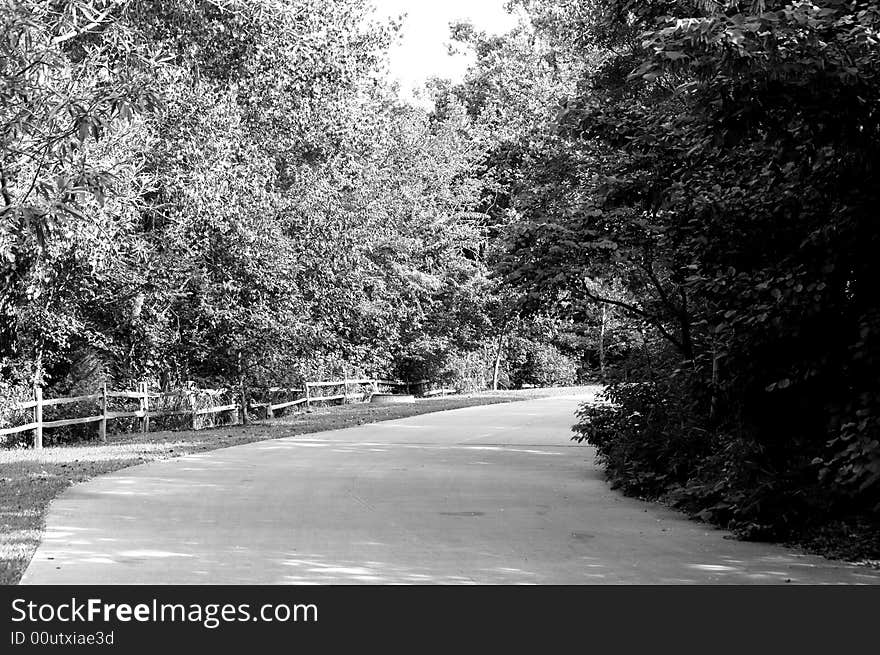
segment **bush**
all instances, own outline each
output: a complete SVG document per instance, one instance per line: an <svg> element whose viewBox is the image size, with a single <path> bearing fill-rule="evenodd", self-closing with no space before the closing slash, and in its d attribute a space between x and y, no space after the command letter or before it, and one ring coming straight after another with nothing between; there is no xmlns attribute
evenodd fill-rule
<svg viewBox="0 0 880 655"><path fill-rule="evenodd" d="M33 414L31 409L17 409L16 404L33 400L33 391L24 385L13 383L0 379L0 429L8 428L31 422ZM0 446L25 446L31 443L32 435L31 431L26 431L3 436L0 440Z"/></svg>
<svg viewBox="0 0 880 655"><path fill-rule="evenodd" d="M596 446L598 462L603 465L611 485L630 495L664 501L701 519L721 525L749 538L786 539L825 520L834 509L835 488L820 479L813 453L796 440L782 437L771 443L765 443L746 430L728 425L711 425L705 417L709 415L698 386L684 374L644 383L619 383L609 386L603 394L604 403L579 408L575 440Z"/></svg>
<svg viewBox="0 0 880 655"><path fill-rule="evenodd" d="M596 447L598 459L614 487L639 497L658 498L671 489L687 484L696 463L707 454L709 446L705 429L695 423L687 408L688 403L679 386L667 383L646 382L642 383L619 383L609 386L599 397L606 402L595 405L585 404L578 411L579 422L574 426L577 441L585 441Z"/></svg>
<svg viewBox="0 0 880 655"><path fill-rule="evenodd" d="M577 381L577 364L570 358L563 354L553 345L522 338L511 339L507 350L506 371L511 386L519 388L528 385L542 387L571 385Z"/></svg>

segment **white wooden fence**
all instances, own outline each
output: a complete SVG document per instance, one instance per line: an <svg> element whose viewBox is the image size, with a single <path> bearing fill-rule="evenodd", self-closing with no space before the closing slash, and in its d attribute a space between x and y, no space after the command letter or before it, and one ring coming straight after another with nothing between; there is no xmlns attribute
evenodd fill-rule
<svg viewBox="0 0 880 655"><path fill-rule="evenodd" d="M243 422L244 416L242 404L230 404L196 409L194 393L185 391L169 392L150 392L146 383L141 383L139 390L108 391L105 384L100 393L71 397L44 399L41 387L34 388L34 400L14 404L11 409L18 410L32 409L32 421L18 426L0 429L0 437L27 431L34 431L33 447L39 449L43 447L43 429L81 424L98 423L98 437L102 442L107 443L107 421L126 418L139 418L142 433L150 432L150 419L169 416L192 416L194 428L196 416L235 411L237 423ZM392 387L409 387L406 382L368 378L319 382L306 382L302 389L277 389L289 394L302 393L303 397L278 403L248 403L250 409L264 408L267 418L273 417L276 411L299 405L310 407L312 403L340 400L362 400L370 394L349 392L349 386L369 384L373 393L378 393L379 386ZM90 416L47 421L43 419L43 408L82 402L96 402L100 405L100 414ZM186 409L173 410L150 408L152 399L189 397L190 407ZM139 409L134 411L108 411L108 398L127 398L139 401ZM343 394L325 395L315 394L313 390L328 387L343 387Z"/></svg>

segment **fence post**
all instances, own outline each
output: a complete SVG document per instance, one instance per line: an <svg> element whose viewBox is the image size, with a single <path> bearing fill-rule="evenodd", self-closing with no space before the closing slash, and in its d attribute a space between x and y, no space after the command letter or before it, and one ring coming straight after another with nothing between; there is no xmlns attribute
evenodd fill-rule
<svg viewBox="0 0 880 655"><path fill-rule="evenodd" d="M344 387L344 393L343 406L347 402L349 394L348 383L348 366L345 364L343 373Z"/></svg>
<svg viewBox="0 0 880 655"><path fill-rule="evenodd" d="M142 384L142 408L144 415L142 419L142 433L146 435L149 431L149 401L148 384L145 380Z"/></svg>
<svg viewBox="0 0 880 655"><path fill-rule="evenodd" d="M268 401L266 408L266 416L267 420L274 418L274 411L272 407L272 402L273 398L270 390L267 397Z"/></svg>
<svg viewBox="0 0 880 655"><path fill-rule="evenodd" d="M103 443L107 443L107 437L106 433L107 423L107 408L108 404L107 397L107 391L106 380L102 385L102 391L101 406L102 418L99 424L99 438Z"/></svg>
<svg viewBox="0 0 880 655"><path fill-rule="evenodd" d="M309 409L311 400L310 399L310 391L309 384L308 382L304 382L306 401L306 408Z"/></svg>
<svg viewBox="0 0 880 655"><path fill-rule="evenodd" d="M245 377L245 369L242 350L239 350L237 356L238 362L239 384L239 391L241 407L239 411L239 423L243 425L248 425L249 392Z"/></svg>
<svg viewBox="0 0 880 655"><path fill-rule="evenodd" d="M240 415L240 423L243 425L248 425L248 408L249 404L248 397L248 392L244 382L240 382L240 400L241 404Z"/></svg>
<svg viewBox="0 0 880 655"><path fill-rule="evenodd" d="M34 391L35 403L34 410L34 422L36 423L34 441L34 448L39 450L43 448L43 425L42 388L39 386L35 386Z"/></svg>
<svg viewBox="0 0 880 655"><path fill-rule="evenodd" d="M189 389L187 394L190 405L191 411L191 428L196 431L197 415L195 393L192 392L192 389Z"/></svg>

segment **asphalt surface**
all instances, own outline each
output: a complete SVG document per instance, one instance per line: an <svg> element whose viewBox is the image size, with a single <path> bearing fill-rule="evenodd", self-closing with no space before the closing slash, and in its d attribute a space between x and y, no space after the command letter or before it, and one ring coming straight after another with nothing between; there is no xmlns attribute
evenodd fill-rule
<svg viewBox="0 0 880 655"><path fill-rule="evenodd" d="M594 462L594 450L570 441L573 413L582 397L564 397L462 409L286 439L256 443L129 468L70 488L50 508L43 540L23 578L22 584L487 584L880 583L880 572L800 553L774 545L744 542L657 505L626 498L608 488Z"/></svg>

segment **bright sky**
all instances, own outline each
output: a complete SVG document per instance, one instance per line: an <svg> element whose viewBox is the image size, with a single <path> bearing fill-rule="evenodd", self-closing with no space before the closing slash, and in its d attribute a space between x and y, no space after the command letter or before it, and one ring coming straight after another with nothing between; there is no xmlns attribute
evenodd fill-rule
<svg viewBox="0 0 880 655"><path fill-rule="evenodd" d="M478 29L497 34L506 32L515 25L516 19L504 10L505 0L373 0L379 17L396 17L402 14L407 14L402 27L402 39L397 47L392 48L390 55L391 75L399 81L402 95L408 99L413 100L413 90L421 86L428 78L433 76L451 79L456 81L461 79L471 59L467 56L449 56L446 45L449 41L449 22L468 19Z"/></svg>

